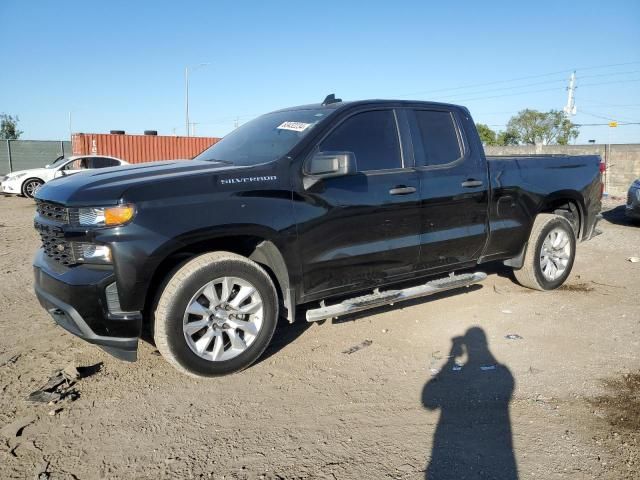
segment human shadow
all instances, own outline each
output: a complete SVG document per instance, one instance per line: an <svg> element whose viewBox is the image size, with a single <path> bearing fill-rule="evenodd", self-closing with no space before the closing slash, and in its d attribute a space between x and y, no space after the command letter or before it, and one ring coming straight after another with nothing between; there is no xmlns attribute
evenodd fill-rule
<svg viewBox="0 0 640 480"><path fill-rule="evenodd" d="M433 446L424 477L429 480L497 479L512 480L519 478L514 454L509 409L509 405L515 385L514 378L506 366L498 363L488 348L485 332L480 327L472 327L461 337L453 337L449 358L442 368L425 386L422 393L422 402L427 410L440 410L440 417L433 439ZM466 356L466 362L460 362Z"/></svg>

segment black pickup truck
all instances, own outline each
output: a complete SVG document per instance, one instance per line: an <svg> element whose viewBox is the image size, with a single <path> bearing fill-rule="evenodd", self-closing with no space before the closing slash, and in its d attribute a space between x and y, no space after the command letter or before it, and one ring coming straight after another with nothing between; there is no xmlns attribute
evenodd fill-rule
<svg viewBox="0 0 640 480"><path fill-rule="evenodd" d="M601 205L600 159L596 156L560 156L486 157L468 109L441 103L382 100L343 102L329 95L323 103L284 109L264 115L241 126L191 161L150 163L83 173L46 183L37 194L35 224L43 243L34 260L35 290L41 305L67 330L125 360L135 360L142 328L147 324L162 355L181 371L198 376L224 375L246 368L262 354L272 338L280 315L293 323L297 310L312 322L475 283L487 276L472 269L485 262L501 261L514 269L516 278L523 286L550 291L565 282L573 266L577 242L593 237Z"/></svg>

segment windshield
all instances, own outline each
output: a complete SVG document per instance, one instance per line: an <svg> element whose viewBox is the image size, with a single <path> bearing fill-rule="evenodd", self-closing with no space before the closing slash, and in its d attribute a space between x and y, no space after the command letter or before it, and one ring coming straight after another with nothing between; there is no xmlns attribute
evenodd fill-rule
<svg viewBox="0 0 640 480"><path fill-rule="evenodd" d="M312 130L317 123L331 113L334 110L318 109L305 109L270 113L259 117L241 126L230 133L221 140L196 157L195 160L216 161L221 161L236 165L248 166L272 161L288 153L293 147L297 143Z"/></svg>
<svg viewBox="0 0 640 480"><path fill-rule="evenodd" d="M67 158L62 156L60 157L59 157L52 163L46 166L46 168L56 168L61 165L69 159Z"/></svg>

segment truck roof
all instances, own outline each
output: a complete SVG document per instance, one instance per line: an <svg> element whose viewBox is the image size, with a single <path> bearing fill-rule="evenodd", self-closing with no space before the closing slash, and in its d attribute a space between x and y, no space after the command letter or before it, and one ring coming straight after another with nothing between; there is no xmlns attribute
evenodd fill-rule
<svg viewBox="0 0 640 480"><path fill-rule="evenodd" d="M465 108L458 105L438 102L413 100L374 99L369 99L367 100L343 101L327 104L318 103L289 107L276 110L270 113L298 110L313 109L339 110L338 109L363 105L389 105L400 106L404 105L409 106L422 105L428 107Z"/></svg>

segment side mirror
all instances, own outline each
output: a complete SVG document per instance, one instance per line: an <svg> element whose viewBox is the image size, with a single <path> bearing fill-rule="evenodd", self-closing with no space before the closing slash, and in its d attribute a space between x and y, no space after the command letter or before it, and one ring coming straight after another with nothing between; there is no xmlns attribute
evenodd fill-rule
<svg viewBox="0 0 640 480"><path fill-rule="evenodd" d="M354 152L316 152L307 165L306 172L308 176L305 179L305 188L309 188L320 179L350 175L356 172L356 160Z"/></svg>

